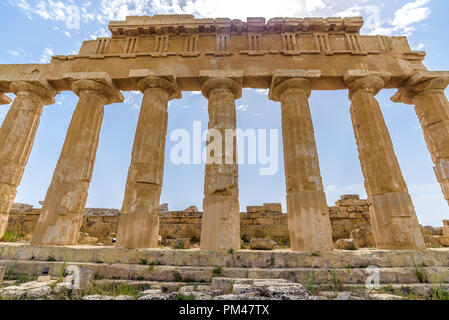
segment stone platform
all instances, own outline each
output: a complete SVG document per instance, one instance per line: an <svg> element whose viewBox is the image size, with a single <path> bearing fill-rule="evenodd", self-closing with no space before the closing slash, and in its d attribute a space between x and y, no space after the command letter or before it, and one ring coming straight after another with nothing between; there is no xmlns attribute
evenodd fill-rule
<svg viewBox="0 0 449 320"><path fill-rule="evenodd" d="M370 250L347 251L341 250L320 253L302 252L293 252L289 250L260 251L244 250L233 252L224 252L202 251L198 249L187 250L149 249L129 250L112 247L80 246L57 247L51 246L34 246L26 244L0 243L0 266L5 267L14 275L41 275L47 267L49 275L57 276L63 267L75 265L92 273L95 279L119 279L152 281L210 282L213 277L264 279L283 279L304 284L312 281L316 284L325 284L337 280L343 284L364 285L368 276L367 267L373 265L379 267L381 284L409 284L422 282L418 274L423 273L426 283L449 283L449 249L428 249L424 251L404 251Z"/></svg>

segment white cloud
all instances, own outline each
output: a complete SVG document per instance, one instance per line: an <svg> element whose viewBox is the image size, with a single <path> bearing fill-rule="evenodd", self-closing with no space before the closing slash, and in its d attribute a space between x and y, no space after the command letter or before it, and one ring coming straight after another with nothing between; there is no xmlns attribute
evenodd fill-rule
<svg viewBox="0 0 449 320"><path fill-rule="evenodd" d="M268 96L269 92L269 89L255 89L256 94L264 96Z"/></svg>
<svg viewBox="0 0 449 320"><path fill-rule="evenodd" d="M238 107L237 105L237 110L240 111L245 112L247 111L249 106L247 105L239 105Z"/></svg>
<svg viewBox="0 0 449 320"><path fill-rule="evenodd" d="M40 62L43 63L49 63L51 59L51 57L55 55L55 54L52 47L51 46L44 49L44 50L41 55Z"/></svg>

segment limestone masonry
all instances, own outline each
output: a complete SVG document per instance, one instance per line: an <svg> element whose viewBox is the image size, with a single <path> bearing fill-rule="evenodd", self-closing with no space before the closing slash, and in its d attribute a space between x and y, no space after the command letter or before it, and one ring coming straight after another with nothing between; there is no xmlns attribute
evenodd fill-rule
<svg viewBox="0 0 449 320"><path fill-rule="evenodd" d="M411 50L406 37L360 36L363 18L274 18L267 21L263 18L248 18L246 22L224 18L196 19L190 15L158 15L149 17L129 17L124 21L109 23L111 36L83 42L78 55L54 56L50 64L0 65L0 104L10 104L5 92L17 95L0 129L0 239L8 226L21 228L32 235L32 245L68 246L77 244L80 230L92 237L107 238L116 233L118 247L129 249L157 247L159 234L166 238L194 238L200 241L200 249L214 251L241 250L241 239L268 238L289 242L291 250L322 252L334 250L334 241L339 240L337 248L365 246L393 250L424 250L434 234L423 233L417 218L412 200L395 154L389 132L375 95L384 88L397 88L393 101L414 105L435 167L435 174L445 196L449 202L449 103L443 92L449 83L449 72L427 70L423 64L424 52ZM209 128L221 132L236 128L235 100L241 97L243 88L269 89L269 98L279 103L281 109L285 167L287 215L283 215L278 204L268 204L263 207L248 207L247 213L240 213L236 141L231 155L208 154L205 169L203 212L164 212L159 206L163 177L169 101L181 97L183 91L201 91L209 103ZM344 196L335 207L328 209L322 178L308 99L313 90L348 90L351 116L368 200L361 200L356 196ZM124 198L121 210L102 214L85 208L99 141L105 105L123 102L122 91L140 91L143 95ZM11 211L17 190L30 154L44 107L53 103L55 95L63 91L72 91L79 97L51 183L41 210L29 208L20 214ZM449 235L447 222L438 242L447 244ZM271 244L266 241L253 241L254 248Z"/></svg>

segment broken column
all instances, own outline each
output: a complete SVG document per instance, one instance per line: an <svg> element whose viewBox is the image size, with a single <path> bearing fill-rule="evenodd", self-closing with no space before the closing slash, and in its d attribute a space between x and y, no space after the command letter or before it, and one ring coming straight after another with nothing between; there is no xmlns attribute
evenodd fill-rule
<svg viewBox="0 0 449 320"><path fill-rule="evenodd" d="M329 216L329 212L322 182L313 125L308 101L311 91L311 80L320 77L320 71L311 71L293 70L291 71L276 71L273 77L270 98L281 103L282 113L282 126L286 183L288 224L290 235L290 248L295 251L328 251L333 249L332 232Z"/></svg>
<svg viewBox="0 0 449 320"><path fill-rule="evenodd" d="M70 83L74 93L78 94L79 100L71 120L63 147L49 188L47 192L41 213L34 231L33 244L40 245L73 245L77 242L88 194L88 189L91 181L104 111L104 106L113 103L123 102L123 97L114 85L111 79L107 73L88 73L83 72L66 74L63 78Z"/></svg>
<svg viewBox="0 0 449 320"><path fill-rule="evenodd" d="M117 246L128 248L154 248L158 246L159 226L159 220L158 211L163 178L168 115L168 100L181 97L174 75L146 70L132 70L129 76L137 81L137 87L144 94L133 147L131 163L128 174L125 195L122 207L117 237Z"/></svg>
<svg viewBox="0 0 449 320"><path fill-rule="evenodd" d="M0 91L11 92L15 93L16 97L7 114L0 129L0 239L2 238L6 230L8 222L8 216L16 195L17 188L21 180L32 149L40 119L44 105L54 104L54 99L55 91L41 75L26 75L8 76L0 78ZM11 100L7 96L0 92L0 104L8 104Z"/></svg>
<svg viewBox="0 0 449 320"><path fill-rule="evenodd" d="M201 250L217 250L240 249L241 242L240 235L240 221L238 195L238 168L236 138L235 134L236 126L236 117L235 100L241 97L243 73L242 71L200 71L200 78L203 83L202 90L203 95L209 100L209 124L205 176L202 226L201 233Z"/></svg>
<svg viewBox="0 0 449 320"><path fill-rule="evenodd" d="M390 78L390 74L374 72L363 70L351 70L343 77L349 89L349 96L351 103L350 111L363 174L365 181L365 187L370 203L371 220L375 242L378 249L418 250L425 249L425 245L422 232L416 215L414 207L393 148L392 142L379 105L374 96L383 88Z"/></svg>
<svg viewBox="0 0 449 320"><path fill-rule="evenodd" d="M405 84L392 99L395 102L401 102L414 105L416 113L421 124L425 139L433 161L435 165L434 169L437 179L441 186L445 199L449 202L449 102L445 95L444 91L447 87L449 83L449 72L438 72L421 70L414 73Z"/></svg>

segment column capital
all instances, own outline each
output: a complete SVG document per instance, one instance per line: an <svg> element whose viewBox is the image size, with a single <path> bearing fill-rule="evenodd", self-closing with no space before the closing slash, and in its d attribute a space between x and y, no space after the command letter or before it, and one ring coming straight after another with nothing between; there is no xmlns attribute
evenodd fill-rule
<svg viewBox="0 0 449 320"><path fill-rule="evenodd" d="M134 70L130 70L129 78L136 83L137 89L143 93L149 88L159 88L167 90L169 96L169 100L182 98L182 94L177 84L176 77L172 71L168 70L159 70L139 69Z"/></svg>
<svg viewBox="0 0 449 320"><path fill-rule="evenodd" d="M391 77L390 73L383 72L379 72L367 70L350 70L344 75L343 79L345 83L349 90L350 98L356 91L363 90L369 92L375 95L384 87Z"/></svg>
<svg viewBox="0 0 449 320"><path fill-rule="evenodd" d="M202 93L204 97L209 98L210 92L214 89L226 89L231 91L235 99L240 98L242 94L242 90L243 76L244 72L241 70L200 70L200 80L202 84Z"/></svg>
<svg viewBox="0 0 449 320"><path fill-rule="evenodd" d="M12 101L13 100L6 95L4 93L0 92L0 105L6 105L11 103Z"/></svg>
<svg viewBox="0 0 449 320"><path fill-rule="evenodd" d="M449 71L438 71L416 70L405 83L391 99L394 102L400 102L408 104L414 104L413 101L414 98L419 95L431 92L442 92L446 89L449 84Z"/></svg>
<svg viewBox="0 0 449 320"><path fill-rule="evenodd" d="M311 92L313 79L314 80L321 77L321 70L276 70L273 74L272 81L270 89L269 98L275 101L280 101L282 96L287 90L292 89L304 90L309 98Z"/></svg>
<svg viewBox="0 0 449 320"><path fill-rule="evenodd" d="M10 99L2 93L9 92L19 95L22 92L32 93L38 96L43 99L45 105L49 105L54 103L54 98L56 94L56 90L48 83L47 79L40 74L15 74L9 75L0 76L0 104L8 104Z"/></svg>
<svg viewBox="0 0 449 320"><path fill-rule="evenodd" d="M77 73L68 73L63 75L63 79L69 82L73 92L79 96L82 91L88 91L95 92L103 98L105 99L105 104L119 103L123 102L124 98L120 91L117 88L108 74L104 72L81 72Z"/></svg>

